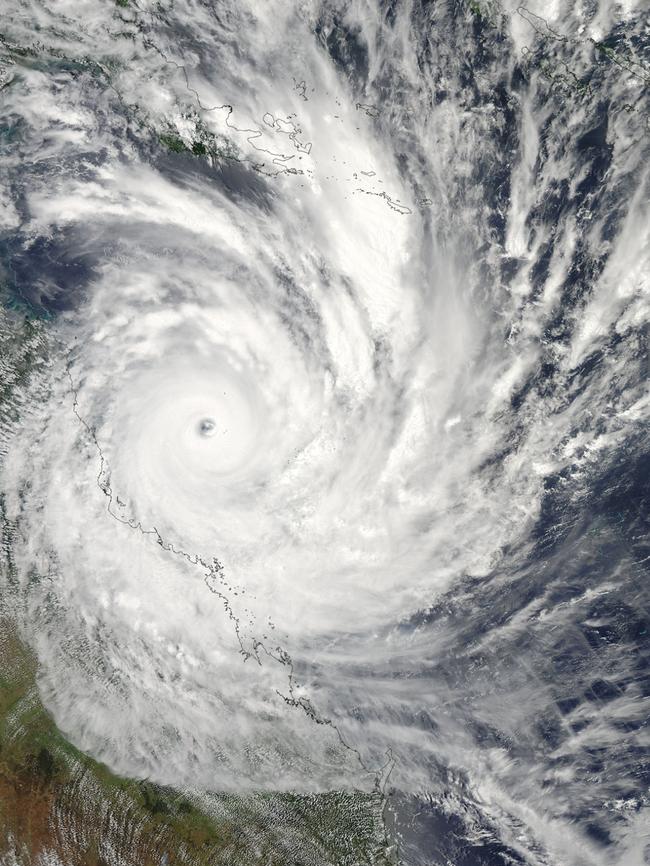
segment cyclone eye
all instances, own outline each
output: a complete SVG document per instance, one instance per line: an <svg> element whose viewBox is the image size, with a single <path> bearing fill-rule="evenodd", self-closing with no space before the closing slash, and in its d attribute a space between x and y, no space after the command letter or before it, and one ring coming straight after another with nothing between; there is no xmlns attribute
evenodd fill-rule
<svg viewBox="0 0 650 866"><path fill-rule="evenodd" d="M198 427L198 431L202 436L206 437L210 437L214 435L216 431L216 424L215 420L209 417L204 417L199 423Z"/></svg>

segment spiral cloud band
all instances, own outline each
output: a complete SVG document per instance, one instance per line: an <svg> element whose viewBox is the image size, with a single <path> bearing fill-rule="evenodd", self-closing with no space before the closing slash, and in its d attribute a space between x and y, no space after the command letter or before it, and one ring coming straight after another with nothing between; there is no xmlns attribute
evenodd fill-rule
<svg viewBox="0 0 650 866"><path fill-rule="evenodd" d="M211 790L392 790L461 816L470 834L497 832L514 863L643 863L638 831L647 803L635 767L644 703L634 672L639 654L623 624L634 622L646 599L637 502L647 428L648 154L644 67L617 47L594 61L594 46L615 32L639 33L642 6L630 3L582 17L570 4L490 5L458 17L449 4L153 3L87 3L15 3L7 45L30 43L29 20L37 20L54 68L6 66L6 104L22 139L2 200L2 228L15 253L14 277L24 299L47 314L48 360L27 385L28 407L5 436L1 478L6 519L15 530L6 596L40 662L39 690L59 727L75 744L122 774ZM596 789L589 763L597 752L602 778ZM53 277L39 261L63 263Z"/></svg>

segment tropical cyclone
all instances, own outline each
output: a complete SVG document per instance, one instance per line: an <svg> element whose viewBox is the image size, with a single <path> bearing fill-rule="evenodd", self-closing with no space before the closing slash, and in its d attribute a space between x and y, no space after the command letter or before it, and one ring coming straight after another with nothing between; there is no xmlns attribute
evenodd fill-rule
<svg viewBox="0 0 650 866"><path fill-rule="evenodd" d="M23 196L3 212L14 243L56 261L74 260L77 283L42 276L35 255L22 294L50 312L51 363L31 384L29 406L8 444L0 478L17 574L6 584L14 615L40 658L42 699L72 741L123 774L218 790L323 790L392 784L409 795L427 791L478 833L494 829L527 863L608 862L588 832L598 797L589 781L585 749L603 748L613 768L612 799L634 775L618 747L616 720L638 718L632 656L622 644L589 655L582 644L611 614L595 604L618 590L626 600L639 561L603 510L599 526L612 558L601 562L589 522L616 483L632 486L647 413L640 332L647 324L647 187L636 79L621 85L616 68L593 72L613 106L604 122L589 90L577 107L550 103L542 61L524 68L522 16L513 10L459 29L439 10L402 9L392 23L355 5L347 10L275 3L229 6L225 17L191 3L122 13L133 38L112 45L105 4L91 4L81 44L109 77L26 68L8 98L26 136ZM572 12L559 13L553 31L531 30L536 52L563 52L579 71L589 62ZM37 9L54 51L86 56L47 3ZM611 679L619 684L593 717L588 690ZM623 853L631 846L633 820L607 823ZM538 42L563 27L572 40ZM471 89L465 77L470 56L477 65ZM585 859L564 860L584 844ZM17 12L14 39L25 38Z"/></svg>

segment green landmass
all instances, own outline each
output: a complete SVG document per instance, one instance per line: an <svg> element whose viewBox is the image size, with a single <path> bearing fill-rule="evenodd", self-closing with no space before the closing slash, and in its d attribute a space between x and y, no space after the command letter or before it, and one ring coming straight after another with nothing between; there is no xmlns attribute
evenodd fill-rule
<svg viewBox="0 0 650 866"><path fill-rule="evenodd" d="M379 796L337 791L319 795L271 794L240 796L221 794L202 795L114 775L108 768L75 748L59 731L40 700L36 683L37 666L33 655L20 640L10 622L0 622L0 863L13 856L21 866L43 862L42 858L57 855L66 866L177 866L207 866L257 864L264 866L313 866L371 864L386 866L391 862L386 851Z"/></svg>

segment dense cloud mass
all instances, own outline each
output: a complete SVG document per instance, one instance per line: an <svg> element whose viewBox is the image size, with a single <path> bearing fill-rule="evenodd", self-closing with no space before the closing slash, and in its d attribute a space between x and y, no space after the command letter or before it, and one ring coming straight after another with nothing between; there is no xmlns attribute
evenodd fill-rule
<svg viewBox="0 0 650 866"><path fill-rule="evenodd" d="M210 791L382 789L391 799L405 863L455 862L443 839L451 833L501 852L502 862L534 864L643 864L647 815L647 643L648 361L648 36L645 4L379 2L55 2L9 2L2 38L5 166L0 201L4 280L17 304L47 320L47 361L28 381L19 418L4 431L0 484L13 564L2 590L41 664L40 690L59 727L79 746L121 773Z"/></svg>

